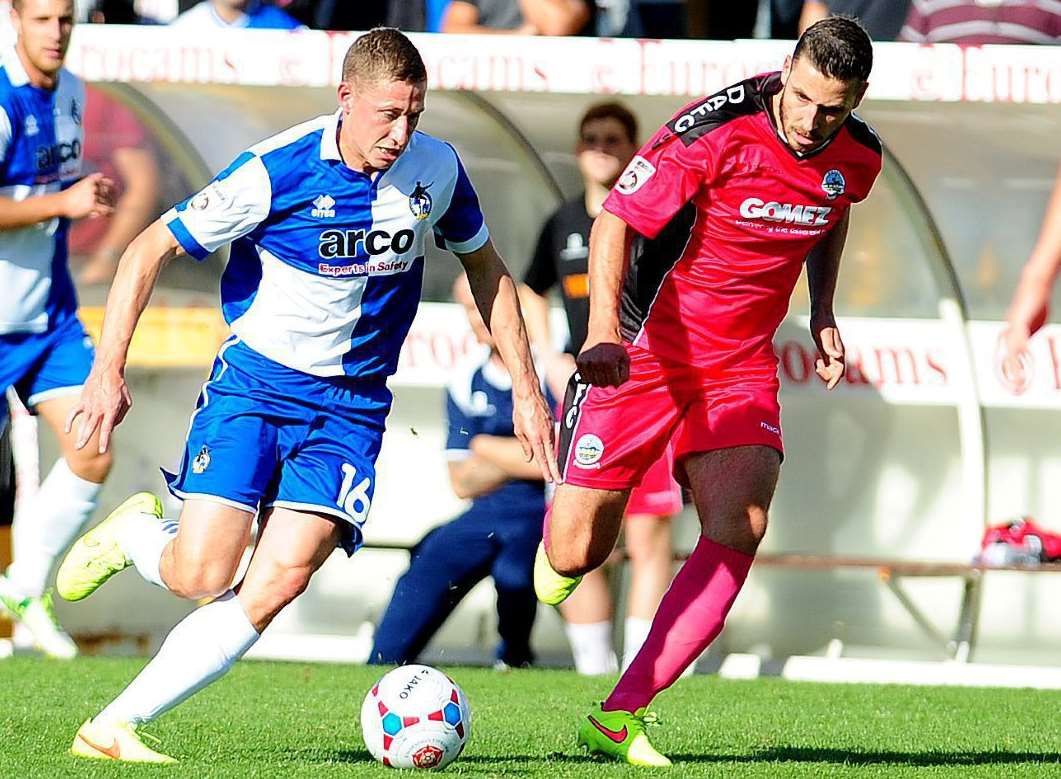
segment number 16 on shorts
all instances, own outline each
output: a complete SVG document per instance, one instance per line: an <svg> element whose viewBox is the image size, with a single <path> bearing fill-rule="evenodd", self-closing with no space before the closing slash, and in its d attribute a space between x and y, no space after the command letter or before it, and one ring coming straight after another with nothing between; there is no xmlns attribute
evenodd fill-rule
<svg viewBox="0 0 1061 779"><path fill-rule="evenodd" d="M336 505L348 514L359 525L366 521L371 505L370 491L372 486L371 477L365 477L358 481L356 467L348 463L341 465L342 481L336 501Z"/></svg>

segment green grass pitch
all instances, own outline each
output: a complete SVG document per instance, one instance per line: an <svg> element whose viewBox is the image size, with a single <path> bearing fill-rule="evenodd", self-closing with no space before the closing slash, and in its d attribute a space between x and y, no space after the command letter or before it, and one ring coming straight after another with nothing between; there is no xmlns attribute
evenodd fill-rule
<svg viewBox="0 0 1061 779"><path fill-rule="evenodd" d="M446 668L470 696L474 735L461 758L445 770L451 776L575 778L665 774L674 777L1061 777L1061 692L794 683L775 679L728 681L705 675L682 680L656 702L662 726L651 731L658 747L676 762L671 770L644 770L587 759L573 744L576 719L609 690L610 680L581 678L568 671L524 671L501 673L483 669ZM118 692L144 662L132 659L85 659L67 663L28 658L0 660L0 777L292 777L395 777L409 774L375 764L360 737L359 714L362 697L382 670L369 667L247 662L148 728L181 763L176 766L134 766L79 760L65 754L77 726Z"/></svg>

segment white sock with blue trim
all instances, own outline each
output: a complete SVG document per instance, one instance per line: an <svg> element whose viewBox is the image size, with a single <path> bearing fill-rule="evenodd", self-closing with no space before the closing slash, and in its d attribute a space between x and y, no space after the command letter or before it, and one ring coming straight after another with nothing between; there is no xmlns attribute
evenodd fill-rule
<svg viewBox="0 0 1061 779"><path fill-rule="evenodd" d="M134 725L154 720L225 674L259 638L259 634L249 620L238 598L230 589L214 601L194 611L172 629L157 653L125 690L95 718L96 722L127 722Z"/></svg>
<svg viewBox="0 0 1061 779"><path fill-rule="evenodd" d="M40 597L45 590L52 567L58 557L66 551L97 506L97 498L102 485L81 478L72 472L64 458L59 458L36 493L15 517L12 528L13 548L13 561L7 571L7 577L15 589L25 597Z"/></svg>

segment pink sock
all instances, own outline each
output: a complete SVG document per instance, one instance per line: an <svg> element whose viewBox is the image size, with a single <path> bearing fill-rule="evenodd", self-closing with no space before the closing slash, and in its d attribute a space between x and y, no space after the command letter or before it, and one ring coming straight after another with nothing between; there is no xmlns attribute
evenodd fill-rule
<svg viewBox="0 0 1061 779"><path fill-rule="evenodd" d="M702 537L663 598L655 616L647 639L603 706L604 710L620 710L632 712L649 704L658 693L671 685L720 633L728 613L746 578L754 557Z"/></svg>

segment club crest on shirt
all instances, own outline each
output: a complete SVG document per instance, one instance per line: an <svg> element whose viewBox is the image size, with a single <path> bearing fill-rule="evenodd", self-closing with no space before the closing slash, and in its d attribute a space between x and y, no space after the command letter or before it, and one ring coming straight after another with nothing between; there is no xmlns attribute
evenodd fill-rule
<svg viewBox="0 0 1061 779"><path fill-rule="evenodd" d="M82 117L80 108L76 98L71 98L70 115L75 124L79 126L82 124Z"/></svg>
<svg viewBox="0 0 1061 779"><path fill-rule="evenodd" d="M625 195L631 195L640 189L656 172L655 166L642 156L636 155L631 161L620 177L616 186L618 192Z"/></svg>
<svg viewBox="0 0 1061 779"><path fill-rule="evenodd" d="M821 184L821 188L826 194L831 201L844 193L846 188L846 181L842 173L836 169L831 169L825 174Z"/></svg>
<svg viewBox="0 0 1061 779"><path fill-rule="evenodd" d="M24 124L24 129L26 136L36 136L39 132L39 126L38 121L34 115L30 114L26 116Z"/></svg>
<svg viewBox="0 0 1061 779"><path fill-rule="evenodd" d="M417 181L417 185L412 193L409 197L409 203L410 211L419 222L426 219L431 215L432 209L432 199L428 191L431 184L424 186L421 182Z"/></svg>
<svg viewBox="0 0 1061 779"><path fill-rule="evenodd" d="M589 468L599 463L603 455L604 449L603 441L597 436L593 434L584 434L577 441L575 445L575 459L574 464L578 467L585 468Z"/></svg>
<svg viewBox="0 0 1061 779"><path fill-rule="evenodd" d="M192 471L196 474L201 474L207 469L211 461L211 457L207 446L203 445L194 459L192 463Z"/></svg>

